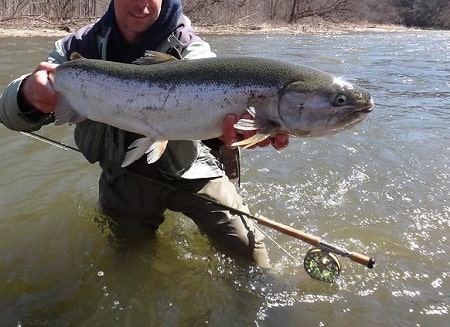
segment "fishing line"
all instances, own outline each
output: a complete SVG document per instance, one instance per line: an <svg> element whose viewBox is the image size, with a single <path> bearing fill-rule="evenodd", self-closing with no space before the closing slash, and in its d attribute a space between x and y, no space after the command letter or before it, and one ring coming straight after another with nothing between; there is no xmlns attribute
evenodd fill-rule
<svg viewBox="0 0 450 327"><path fill-rule="evenodd" d="M297 265L301 265L301 262L296 258L286 249L281 245L273 238L266 232L258 226L253 226L257 229L266 237L271 241L281 250L290 258L293 263Z"/></svg>
<svg viewBox="0 0 450 327"><path fill-rule="evenodd" d="M344 249L327 243L323 241L318 237L301 231L286 225L276 222L258 214L253 215L247 212L242 211L219 202L203 195L187 191L175 186L162 181L138 174L131 171L127 171L131 174L150 182L203 200L207 203L211 203L227 210L234 214L245 216L258 222L258 224L266 226L290 236L301 240L315 247L308 251L303 261L304 267L309 276L320 281L333 282L338 278L341 270L341 264L338 256L346 257L353 261L372 269L375 264L375 259L371 257ZM72 150L78 152L82 152L78 149L31 132L20 132L24 135L62 149L67 150ZM277 246L288 254L291 259L298 262L290 253L270 237L269 237Z"/></svg>

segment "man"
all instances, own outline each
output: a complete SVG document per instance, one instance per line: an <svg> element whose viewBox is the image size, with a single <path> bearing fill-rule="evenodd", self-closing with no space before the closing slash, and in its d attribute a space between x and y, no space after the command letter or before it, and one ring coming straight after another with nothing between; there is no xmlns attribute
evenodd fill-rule
<svg viewBox="0 0 450 327"><path fill-rule="evenodd" d="M99 182L99 203L104 212L123 221L134 219L154 232L164 220L164 211L168 209L182 213L189 217L218 245L263 267L268 266L269 262L262 235L248 219L231 213L223 208L210 202L150 181L158 180L189 192L196 193L240 210L247 211L246 206L225 174L222 164L211 153L211 146L227 151L222 142L229 145L247 135L238 134L233 127L238 118L229 114L224 121L224 133L220 140L192 141L171 141L161 159L149 166L143 157L125 169L120 167L127 146L140 136L98 122L84 121L76 125L74 135L76 144L90 163L99 162L102 172ZM0 99L0 121L10 129L26 131L38 130L41 126L53 122L57 96L51 84L51 74L57 65L68 60L71 53L76 51L87 58L129 63L144 55L146 50L154 50L168 53L185 60L216 56L208 45L195 34L188 18L182 14L180 0L113 0L105 14L97 23L86 26L56 42L46 62L40 63L34 71L15 80L5 89ZM280 134L260 146L271 144L279 150L288 144L288 136Z"/></svg>

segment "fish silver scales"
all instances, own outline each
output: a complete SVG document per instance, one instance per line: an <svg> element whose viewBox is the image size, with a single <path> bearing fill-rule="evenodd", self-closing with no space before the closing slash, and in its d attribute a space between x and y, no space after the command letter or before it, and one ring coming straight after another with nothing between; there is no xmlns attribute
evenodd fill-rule
<svg viewBox="0 0 450 327"><path fill-rule="evenodd" d="M146 153L149 163L158 160L168 140L191 140L215 138L221 135L224 117L231 113L239 116L247 107L255 120L240 119L235 128L258 131L254 137L236 144L250 146L278 132L282 132L297 136L317 136L335 133L349 128L363 120L372 109L373 101L369 93L360 88L324 72L306 67L266 59L246 57L224 57L183 61L170 61L149 65L124 64L98 60L80 59L61 64L55 71L53 84L59 95L55 115L57 124L68 122L76 123L88 119L101 122L145 136L132 144L123 165L127 165Z"/></svg>

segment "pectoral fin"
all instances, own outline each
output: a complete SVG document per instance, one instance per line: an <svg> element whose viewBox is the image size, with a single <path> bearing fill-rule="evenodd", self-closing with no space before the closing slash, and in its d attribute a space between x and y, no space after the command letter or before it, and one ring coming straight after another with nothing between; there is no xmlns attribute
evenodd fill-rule
<svg viewBox="0 0 450 327"><path fill-rule="evenodd" d="M238 142L233 143L232 146L240 146L244 148L248 148L262 141L263 141L269 137L270 137L270 134L266 134L258 133L249 138Z"/></svg>
<svg viewBox="0 0 450 327"><path fill-rule="evenodd" d="M257 144L265 140L271 136L273 131L276 130L277 125L272 122L263 116L256 117L256 111L254 107L249 107L247 110L253 119L247 119L243 118L239 120L235 125L234 123L234 128L239 130L246 131L257 131L257 133L249 138L243 140L238 142L233 143L232 146L240 146L244 148L248 148Z"/></svg>
<svg viewBox="0 0 450 327"><path fill-rule="evenodd" d="M58 96L57 103L55 109L55 125L61 125L65 123L77 123L82 121L86 119L87 118L83 116L73 109L66 99L60 94Z"/></svg>
<svg viewBox="0 0 450 327"><path fill-rule="evenodd" d="M136 140L128 147L129 151L126 152L125 157L122 163L121 167L125 167L129 165L135 161L139 159L145 154L147 154L147 162L150 164L156 162L161 156L165 150L168 141L162 140L155 141L151 138L140 138Z"/></svg>
<svg viewBox="0 0 450 327"><path fill-rule="evenodd" d="M234 128L240 130L256 130L260 129L260 126L257 125L254 120L250 119L245 119L243 118L238 121L238 122L234 124Z"/></svg>

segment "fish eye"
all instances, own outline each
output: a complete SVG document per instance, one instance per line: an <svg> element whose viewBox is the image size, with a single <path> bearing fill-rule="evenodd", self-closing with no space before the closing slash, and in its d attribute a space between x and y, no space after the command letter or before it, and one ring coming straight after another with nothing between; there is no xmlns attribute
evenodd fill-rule
<svg viewBox="0 0 450 327"><path fill-rule="evenodd" d="M346 95L341 94L337 95L335 99L335 103L338 105L344 105L347 101L347 97L345 96Z"/></svg>

